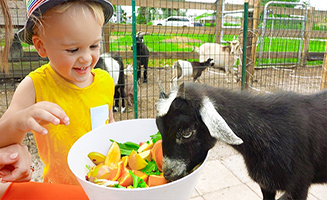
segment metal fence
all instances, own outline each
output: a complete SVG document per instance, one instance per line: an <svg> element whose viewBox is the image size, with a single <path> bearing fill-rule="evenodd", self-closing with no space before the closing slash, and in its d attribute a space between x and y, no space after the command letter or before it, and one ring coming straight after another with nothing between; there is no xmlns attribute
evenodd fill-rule
<svg viewBox="0 0 327 200"><path fill-rule="evenodd" d="M178 60L199 61L199 53L195 50L205 43L216 43L224 45L233 40L234 36L240 40L243 53L234 68L237 73L242 75L242 82L227 82L225 73L222 69L210 68L202 73L201 78L203 84L229 88L235 90L247 89L257 92L272 92L278 90L284 90L305 93L312 93L320 90L326 86L327 72L326 62L323 62L327 35L327 11L319 11L299 3L293 4L282 2L265 2L258 0L240 5L235 4L231 1L218 0L214 3L203 3L180 1L148 0L112 0L115 10L115 14L110 23L103 28L103 44L102 53L109 52L119 54L122 58L125 69L130 65L136 65L136 52L130 47L135 46L135 38L136 32L141 31L147 33L144 37L144 43L149 48L148 76L147 83L143 83L143 74L140 80L137 98L131 100L124 113L119 112L113 113L116 121L135 118L154 118L156 114L155 105L159 95L159 82L163 85L166 91L170 90L173 73L172 65ZM0 73L0 117L5 111L9 105L17 85L29 73L49 60L39 57L33 46L21 44L18 40L14 40L10 56L10 74ZM11 4L11 13L16 30L22 28L26 19L24 1L17 0ZM156 20L163 20L171 16L183 16L191 19L192 26L170 26L160 25ZM30 148L33 158L33 164L37 171L42 172L43 164L38 158L32 133L28 133L24 141ZM126 75L125 87L133 90L135 81L133 75ZM0 15L0 41L3 46L3 15ZM41 181L41 173L34 173L33 181ZM192 77L184 77L181 81L193 81ZM239 69L237 66L242 66L244 70Z"/></svg>
<svg viewBox="0 0 327 200"><path fill-rule="evenodd" d="M266 2L256 1L248 7L247 16L244 16L244 5L235 4L231 1L218 0L214 3L203 3L180 1L150 0L111 0L115 8L115 13L110 23L103 28L103 44L102 53L107 52L117 53L122 57L125 69L129 65L133 65L135 56L132 49L134 33L140 31L148 33L144 36L144 42L150 51L148 67L148 83L143 83L143 68L136 100L131 100L125 113L116 112L114 116L117 121L134 118L152 118L156 116L155 105L159 94L158 83L161 82L166 90L169 91L173 74L172 65L178 60L198 61L199 53L195 50L205 43L216 43L226 45L228 41L232 41L234 36L240 40L243 48L243 31L247 31L247 38L245 47L242 51L247 54L243 63L241 54L235 66L235 72L240 70L237 65L245 67L245 88L252 91L267 92L282 90L293 91L303 93L311 93L321 90L324 70L323 63L327 34L327 12L316 10L302 3ZM33 47L15 41L13 45L10 59L10 74L1 73L0 116L7 109L17 84L31 71L47 62L47 59L40 58ZM236 83L226 81L226 74L222 69L210 68L202 73L201 77L202 83L219 87L226 87L236 90L240 90L242 85L240 81ZM26 19L25 14L25 6L23 1L15 1L11 6L11 12L16 30L22 27ZM170 16L184 16L190 18L192 26L174 26L156 25L158 20L164 20ZM133 89L133 76L127 76L125 86ZM184 77L182 81L192 81L192 77ZM3 20L1 15L0 20L1 32L3 27Z"/></svg>

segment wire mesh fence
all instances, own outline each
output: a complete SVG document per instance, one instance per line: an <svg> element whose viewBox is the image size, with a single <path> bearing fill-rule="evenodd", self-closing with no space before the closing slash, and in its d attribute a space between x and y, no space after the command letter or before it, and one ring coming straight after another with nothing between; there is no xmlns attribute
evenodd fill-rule
<svg viewBox="0 0 327 200"><path fill-rule="evenodd" d="M246 89L261 92L271 92L279 90L284 90L305 93L311 93L321 90L324 81L323 74L327 71L323 64L327 34L327 11L321 11L295 0L286 2L269 2L265 0L255 1L254 5L249 5L248 15L244 17L244 5L235 3L231 0L218 0L213 3L178 1L152 0L111 0L115 8L115 13L110 22L103 29L103 43L101 53L112 53L121 57L125 71L125 82L120 84L125 85L126 97L126 111L121 113L121 107L114 115L116 121L135 118L152 118L156 116L155 104L159 96L159 83L163 85L165 90L169 91L174 84L173 79L180 68L176 67L176 62L180 60L189 61L199 61L201 53L205 59L216 56L215 67L207 67L201 74L200 78L201 83L221 87L226 87L236 91L241 89L242 64L245 69L245 76L242 77L246 84ZM9 58L10 64L10 74L0 73L0 116L7 110L17 85L29 72L48 62L47 58L40 58L33 46L22 44L14 37ZM137 62L134 62L137 46L133 41L138 34L133 33L133 28L138 32L143 33L143 42L149 50L149 55L139 55L138 58L144 57L148 58L146 74L145 78L145 63L141 63L139 69L140 77L136 85L133 69L137 69ZM26 10L24 1L16 0L10 4L13 21L16 31L23 27L26 19ZM242 60L243 53L234 54L228 46L234 40L240 41L239 48L246 56L246 60ZM206 54L201 51L201 44L212 43L218 44L218 48L205 48ZM177 82L193 81L192 72L190 76L185 75ZM3 40L3 18L1 14L0 19L0 39ZM243 46L244 39L242 33L247 29L247 44ZM232 69L230 74L226 76L226 69ZM233 78L236 74L239 78L236 83ZM134 100L134 91L137 91L137 98ZM122 97L118 97L120 108ZM223 61L222 65L216 64Z"/></svg>
<svg viewBox="0 0 327 200"><path fill-rule="evenodd" d="M162 83L167 91L170 89L175 69L173 65L178 60L199 61L199 47L205 43L216 43L225 46L235 38L242 42L242 32L244 28L244 4L234 4L233 1L219 0L213 3L205 3L181 1L163 1L149 0L147 1L136 1L134 9L136 31L145 33L142 40L149 50L147 74L147 83L143 83L145 67L142 62L140 74L138 97L136 101L133 100L133 71L126 75L125 88L128 101L125 113L115 112L115 120L121 120L135 118L155 118L155 103L158 97L158 81ZM257 91L267 91L285 90L306 93L310 93L320 90L323 59L326 37L325 33L327 12L317 10L303 3L293 2L259 1L259 3L249 6L248 24L252 23L248 33L251 37L253 51L246 56L252 58L253 70L247 68L252 64L246 61L247 88ZM115 13L110 23L103 28L103 44L102 53L109 52L117 54L122 58L124 67L133 66L133 9L131 0L111 0L115 8ZM14 38L9 59L10 63L10 74L0 73L1 83L1 115L9 105L17 84L30 72L48 61L46 58L39 57L33 46L20 43L18 39ZM240 89L240 81L235 83L227 78L224 70L228 69L228 65L233 65L234 69L232 73L240 75L240 67L242 63L242 55L232 55L238 58L236 62L231 64L224 58L224 66L209 67L201 74L200 81L205 84L236 89ZM22 27L26 19L25 10L25 5L23 1L16 1L11 3L11 13L16 30ZM178 82L193 80L192 76L184 76ZM212 55L217 57L215 50L211 49ZM0 19L2 26L4 19ZM241 42L240 48L244 47Z"/></svg>

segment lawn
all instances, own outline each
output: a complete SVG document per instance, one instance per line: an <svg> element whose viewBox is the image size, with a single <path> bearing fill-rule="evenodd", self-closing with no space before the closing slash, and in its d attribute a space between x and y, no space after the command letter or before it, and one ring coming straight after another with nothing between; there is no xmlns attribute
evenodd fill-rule
<svg viewBox="0 0 327 200"><path fill-rule="evenodd" d="M150 52L189 52L193 51L194 47L198 47L202 44L206 42L214 42L215 38L213 35L203 34L171 34L162 33L149 35L144 36L145 43L148 47ZM282 53L287 52L297 52L299 49L300 39L290 38L271 38L265 37L264 40L263 52L278 52ZM111 32L110 41L110 49L113 51L125 52L126 51L131 51L132 39L130 33L122 32ZM324 52L325 49L326 41L317 39L312 39L309 44L309 52ZM163 66L167 64L170 65L176 60L168 60L163 58L158 61L150 60L149 66ZM298 59L282 58L277 59L271 59L271 63L285 63L289 62L296 63ZM232 41L234 35L223 35L223 41ZM35 51L35 49L30 46L22 43L24 50ZM322 61L315 61L307 63L310 65L322 64ZM268 59L262 59L260 63L264 64L269 62ZM132 59L125 60L125 64L132 64ZM257 53L260 49L260 40L257 46ZM24 64L23 68L28 68L32 66L25 66L29 64ZM269 43L272 45L269 48ZM30 65L34 65L31 62ZM239 35L235 35L237 37ZM260 35L258 38L260 39Z"/></svg>

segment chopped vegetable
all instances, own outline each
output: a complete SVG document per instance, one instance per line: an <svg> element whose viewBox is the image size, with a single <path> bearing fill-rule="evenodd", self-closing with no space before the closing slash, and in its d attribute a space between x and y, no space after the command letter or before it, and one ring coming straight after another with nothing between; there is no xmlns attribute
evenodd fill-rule
<svg viewBox="0 0 327 200"><path fill-rule="evenodd" d="M120 143L116 141L120 148L121 152L121 153L122 156L126 155L130 155L130 154L132 151L133 150L137 151L138 150L140 146L138 144L131 142ZM114 140L109 140L112 142L114 142Z"/></svg>
<svg viewBox="0 0 327 200"><path fill-rule="evenodd" d="M152 162L148 162L148 165L141 171L144 173L148 175L160 175L161 173L158 169L156 164L154 160L150 161Z"/></svg>
<svg viewBox="0 0 327 200"><path fill-rule="evenodd" d="M156 143L161 144L161 134L158 132L157 134L151 135L149 140L141 143L144 144L141 146L133 142L120 143L110 139L112 143L105 159L105 162L92 162L97 165L92 167L86 166L89 171L86 176L86 180L106 187L125 188L129 189L136 188L145 188L150 186L150 178L152 175L151 184L153 186L167 183L163 176L161 168L157 166L156 161L160 164L163 158L153 150L156 145L156 149L161 149L162 147L155 144ZM95 156L97 161L100 153L96 152L91 152L93 156L88 156L92 160Z"/></svg>
<svg viewBox="0 0 327 200"><path fill-rule="evenodd" d="M132 175L133 181L133 188L146 188L147 186L147 185L143 179L137 176L130 170L129 169L129 173Z"/></svg>
<svg viewBox="0 0 327 200"><path fill-rule="evenodd" d="M152 138L153 144L157 141L160 140L162 140L162 137L159 131L155 134L154 135L150 135L151 140Z"/></svg>

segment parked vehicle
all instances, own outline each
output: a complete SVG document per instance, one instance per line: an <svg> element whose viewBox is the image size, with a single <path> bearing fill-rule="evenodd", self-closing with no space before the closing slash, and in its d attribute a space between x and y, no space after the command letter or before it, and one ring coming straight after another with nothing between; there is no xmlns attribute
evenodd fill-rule
<svg viewBox="0 0 327 200"><path fill-rule="evenodd" d="M203 27L205 25L203 24L198 22L194 22L194 26Z"/></svg>
<svg viewBox="0 0 327 200"><path fill-rule="evenodd" d="M192 18L190 18L182 16L171 16L163 20L156 20L152 21L153 25L164 26L171 26L188 27L194 27L194 22Z"/></svg>

